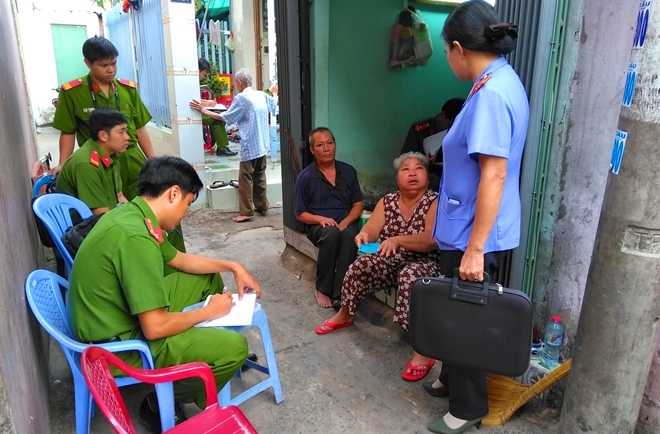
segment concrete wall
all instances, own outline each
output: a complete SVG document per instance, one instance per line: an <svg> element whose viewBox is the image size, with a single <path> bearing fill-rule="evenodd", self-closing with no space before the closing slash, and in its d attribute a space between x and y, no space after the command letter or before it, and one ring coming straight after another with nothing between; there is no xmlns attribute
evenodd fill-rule
<svg viewBox="0 0 660 434"><path fill-rule="evenodd" d="M256 70L256 52L255 33L253 0L231 0L230 5L230 27L234 38L235 50L232 55L232 67L233 71L237 71L241 68L247 68L255 78Z"/></svg>
<svg viewBox="0 0 660 434"><path fill-rule="evenodd" d="M146 127L152 142L156 155L160 156L165 155L174 155L179 156L179 146L174 141L174 137L170 128L156 126L155 124L150 122Z"/></svg>
<svg viewBox="0 0 660 434"><path fill-rule="evenodd" d="M97 15L91 11L99 9L88 0L72 0L65 3L42 0L17 0L20 37L23 49L27 82L29 87L30 104L33 109L34 122L38 125L43 125L52 122L55 110L50 101L58 95L53 89L60 85L57 76L51 28L51 24L83 25L87 27L87 31L89 38L99 33L99 25ZM80 53L80 63L84 67L81 47L71 47Z"/></svg>
<svg viewBox="0 0 660 434"><path fill-rule="evenodd" d="M391 28L403 6L400 0L365 0L358 2L347 0L315 0L313 4L313 52L314 126L325 125L332 129L337 141L337 158L352 163L358 171L367 203L375 201L394 187L392 161L399 154L408 129L413 122L436 115L445 101L453 97L467 97L472 83L460 83L448 67L440 32L451 7L416 4L431 32L434 51L427 67L388 69L389 36Z"/></svg>
<svg viewBox="0 0 660 434"><path fill-rule="evenodd" d="M2 94L0 101L0 164L0 285L0 312L4 313L0 326L0 431L4 433L28 433L43 434L50 433L49 420L49 403L48 358L45 340L25 300L24 283L27 275L39 265L43 258L31 210L31 193L28 158L33 159L36 153L28 105L28 101L13 10L14 2L2 1L0 5L0 87Z"/></svg>
<svg viewBox="0 0 660 434"><path fill-rule="evenodd" d="M538 319L543 323L548 315L560 314L563 318L567 337L566 351L570 351L576 331L600 213L621 104L635 21L633 16L623 16L617 3L592 0L570 1L554 133L553 148L549 167L545 202L542 217L542 227L534 292L536 307L547 305L547 312Z"/></svg>

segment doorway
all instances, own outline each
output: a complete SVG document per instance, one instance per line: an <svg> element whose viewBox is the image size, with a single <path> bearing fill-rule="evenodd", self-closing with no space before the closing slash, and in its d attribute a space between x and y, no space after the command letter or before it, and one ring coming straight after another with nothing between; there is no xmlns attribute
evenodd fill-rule
<svg viewBox="0 0 660 434"><path fill-rule="evenodd" d="M75 25L51 24L51 31L53 43L58 83L65 83L86 74L87 68L84 63L82 54L80 48L88 38L87 27L83 25ZM71 48L76 46L76 50Z"/></svg>

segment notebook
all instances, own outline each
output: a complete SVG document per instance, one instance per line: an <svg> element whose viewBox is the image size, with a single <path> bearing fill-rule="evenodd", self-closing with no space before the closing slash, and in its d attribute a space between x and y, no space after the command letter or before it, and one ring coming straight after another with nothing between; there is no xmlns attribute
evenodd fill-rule
<svg viewBox="0 0 660 434"><path fill-rule="evenodd" d="M235 304L227 315L220 318L199 323L195 327L215 327L238 326L247 326L252 324L252 319L256 302L256 293L245 293L242 300L238 300L238 294L232 294L232 299ZM210 295L203 304L201 302L183 309L183 312L186 312L201 308L206 306L210 299Z"/></svg>
<svg viewBox="0 0 660 434"><path fill-rule="evenodd" d="M444 138L447 133L447 129L438 133L432 135L428 137L423 140L423 145L424 151L426 155L435 155L441 147Z"/></svg>

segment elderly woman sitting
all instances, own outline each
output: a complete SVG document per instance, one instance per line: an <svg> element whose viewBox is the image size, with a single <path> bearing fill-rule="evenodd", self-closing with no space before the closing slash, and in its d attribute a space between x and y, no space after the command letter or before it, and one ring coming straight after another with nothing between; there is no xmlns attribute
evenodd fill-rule
<svg viewBox="0 0 660 434"><path fill-rule="evenodd" d="M352 325L357 305L367 295L384 288L398 284L398 297L393 320L408 331L409 297L414 280L419 277L439 275L437 244L432 237L437 205L437 193L428 189L428 162L423 154L408 152L394 160L394 167L397 171L397 184L400 190L386 195L378 202L370 219L355 239L358 248L363 244L382 240L376 254L359 257L349 268L343 280L341 294L341 308L337 314L315 328L316 334L326 334ZM417 381L423 378L435 361L414 352L401 377L407 381Z"/></svg>

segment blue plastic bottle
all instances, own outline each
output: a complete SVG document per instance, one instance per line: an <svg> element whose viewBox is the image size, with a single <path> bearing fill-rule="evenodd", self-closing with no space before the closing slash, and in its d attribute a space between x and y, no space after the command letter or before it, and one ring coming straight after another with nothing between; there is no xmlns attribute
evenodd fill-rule
<svg viewBox="0 0 660 434"><path fill-rule="evenodd" d="M560 352L563 339L563 327L561 323L561 317L556 315L551 317L551 319L546 328L544 343L544 348L541 355L541 360L542 364L549 368L555 368L558 364Z"/></svg>

